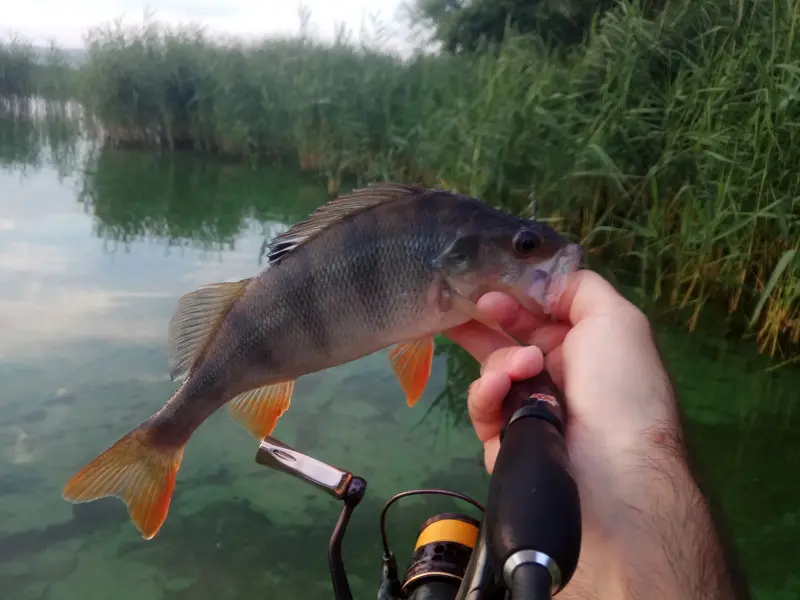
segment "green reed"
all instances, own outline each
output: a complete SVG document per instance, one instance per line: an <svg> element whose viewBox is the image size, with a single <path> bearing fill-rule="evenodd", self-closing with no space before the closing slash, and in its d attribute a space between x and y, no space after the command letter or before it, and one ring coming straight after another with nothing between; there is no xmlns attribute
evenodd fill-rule
<svg viewBox="0 0 800 600"><path fill-rule="evenodd" d="M76 92L77 81L77 70L61 49L52 44L45 50L41 49L37 50L31 43L15 35L0 37L0 111L25 112L31 96L55 100L67 100L73 97Z"/></svg>
<svg viewBox="0 0 800 600"><path fill-rule="evenodd" d="M0 98L7 99L30 96L34 90L35 53L30 43L15 36L8 36L8 39L0 38Z"/></svg>
<svg viewBox="0 0 800 600"><path fill-rule="evenodd" d="M636 2L626 2L597 20L585 44L575 51L546 49L538 38L510 33L500 47L466 57L417 53L405 59L383 50L379 44L354 44L344 34L326 45L305 35L250 43L214 39L198 30L148 23L138 28L107 27L90 32L88 61L80 76L84 100L115 144L191 149L239 157L252 162L290 163L326 175L331 193L338 191L342 177L415 181L465 191L511 210L525 212L534 192L540 214L578 237L596 256L613 257L638 279L639 288L651 298L686 310L688 326L695 327L707 303L725 303L735 319L753 327L762 350L781 353L780 342L800 342L800 220L797 167L800 76L797 24L800 0L755 3L698 1L668 2L657 16L646 16Z"/></svg>

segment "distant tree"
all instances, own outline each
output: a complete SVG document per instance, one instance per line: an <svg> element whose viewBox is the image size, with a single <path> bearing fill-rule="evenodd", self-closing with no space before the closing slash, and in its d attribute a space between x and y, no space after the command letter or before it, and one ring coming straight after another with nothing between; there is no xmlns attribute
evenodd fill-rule
<svg viewBox="0 0 800 600"><path fill-rule="evenodd" d="M448 52L457 53L474 51L483 44L491 45L501 42L509 26L521 33L537 33L547 44L555 46L571 46L582 42L597 13L604 12L616 4L616 0L412 0L406 6L409 18L414 24L430 31L431 41L439 41Z"/></svg>

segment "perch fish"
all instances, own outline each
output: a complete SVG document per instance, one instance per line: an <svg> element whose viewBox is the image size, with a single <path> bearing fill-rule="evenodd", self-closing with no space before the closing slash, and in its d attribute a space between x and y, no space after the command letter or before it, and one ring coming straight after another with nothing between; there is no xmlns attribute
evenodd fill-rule
<svg viewBox="0 0 800 600"><path fill-rule="evenodd" d="M330 201L272 241L265 267L253 278L204 286L181 297L169 325L169 369L173 380L183 378L182 384L163 407L76 473L63 489L64 499L81 503L112 495L122 499L135 526L146 540L155 537L166 518L184 448L195 430L215 411L227 403L232 418L260 439L270 434L290 402L297 377L346 363L391 346L388 356L410 407L420 398L430 375L436 334L475 318L475 301L489 290L504 291L532 310L548 312L563 290L567 275L579 267L583 251L546 224L501 212L472 197L441 190L381 182Z"/></svg>

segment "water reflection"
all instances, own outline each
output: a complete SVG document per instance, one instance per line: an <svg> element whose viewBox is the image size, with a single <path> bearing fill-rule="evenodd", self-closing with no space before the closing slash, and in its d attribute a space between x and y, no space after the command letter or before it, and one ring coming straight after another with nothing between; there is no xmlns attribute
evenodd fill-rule
<svg viewBox="0 0 800 600"><path fill-rule="evenodd" d="M109 247L130 249L133 242L145 241L173 248L190 247L206 250L235 250L236 239L254 227L262 237L270 238L304 216L325 200L325 190L316 182L298 182L297 177L281 169L267 169L256 172L237 164L226 164L189 155L162 157L151 153L129 150L121 151L102 146L87 162L83 184L78 199L95 218L97 236L114 243Z"/></svg>
<svg viewBox="0 0 800 600"><path fill-rule="evenodd" d="M86 143L86 134L94 129L80 105L73 103L54 102L38 98L22 98L13 100L0 98L0 168L14 169L24 173L34 172L46 166L54 168L59 175L65 176L80 168Z"/></svg>
<svg viewBox="0 0 800 600"><path fill-rule="evenodd" d="M219 413L200 429L187 447L168 521L152 542L140 540L120 504L113 500L74 506L61 501L59 490L70 473L161 406L176 388L166 377L166 323L180 295L203 284L250 276L257 272L264 241L303 217L326 198L325 183L277 169L256 170L185 154L169 157L89 143L69 130L14 122L0 143L0 255L0 583L5 595L16 600L90 598L239 598L249 595L289 598L330 597L325 547L340 506L302 484L254 464L254 441ZM463 394L478 372L474 361L459 348L440 339L430 386L419 404L410 411L382 353L299 380L292 407L281 420L276 434L288 443L367 477L370 488L345 541L345 556L357 597L374 596L381 561L376 517L385 498L410 487L448 487L485 499L486 483L481 451L469 426ZM799 592L791 553L800 536L797 432L798 370L765 372L768 361L745 345L705 332L689 335L669 322L657 321L658 337L688 416L688 427L706 477L721 502L759 598L796 598ZM442 499L415 500L393 515L389 533L403 563L419 526L433 512L463 507Z"/></svg>

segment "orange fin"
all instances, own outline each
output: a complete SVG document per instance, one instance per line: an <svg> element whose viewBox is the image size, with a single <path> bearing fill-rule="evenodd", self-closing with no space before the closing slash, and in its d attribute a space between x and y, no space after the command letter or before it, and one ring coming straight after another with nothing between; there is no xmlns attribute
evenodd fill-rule
<svg viewBox="0 0 800 600"><path fill-rule="evenodd" d="M408 406L413 406L420 398L430 376L433 356L434 344L433 337L431 336L412 341L398 344L389 351L389 361L405 393Z"/></svg>
<svg viewBox="0 0 800 600"><path fill-rule="evenodd" d="M243 426L253 435L261 439L271 434L279 418L289 407L294 387L296 381L292 380L249 390L237 396L227 405L231 418Z"/></svg>
<svg viewBox="0 0 800 600"><path fill-rule="evenodd" d="M167 515L175 483L176 475L183 457L183 448L164 448L153 446L145 426L141 426L120 439L112 446L85 466L70 479L61 493L65 499L76 503L87 502L109 496L119 497L125 503L132 521L145 539L152 539L160 529Z"/></svg>

